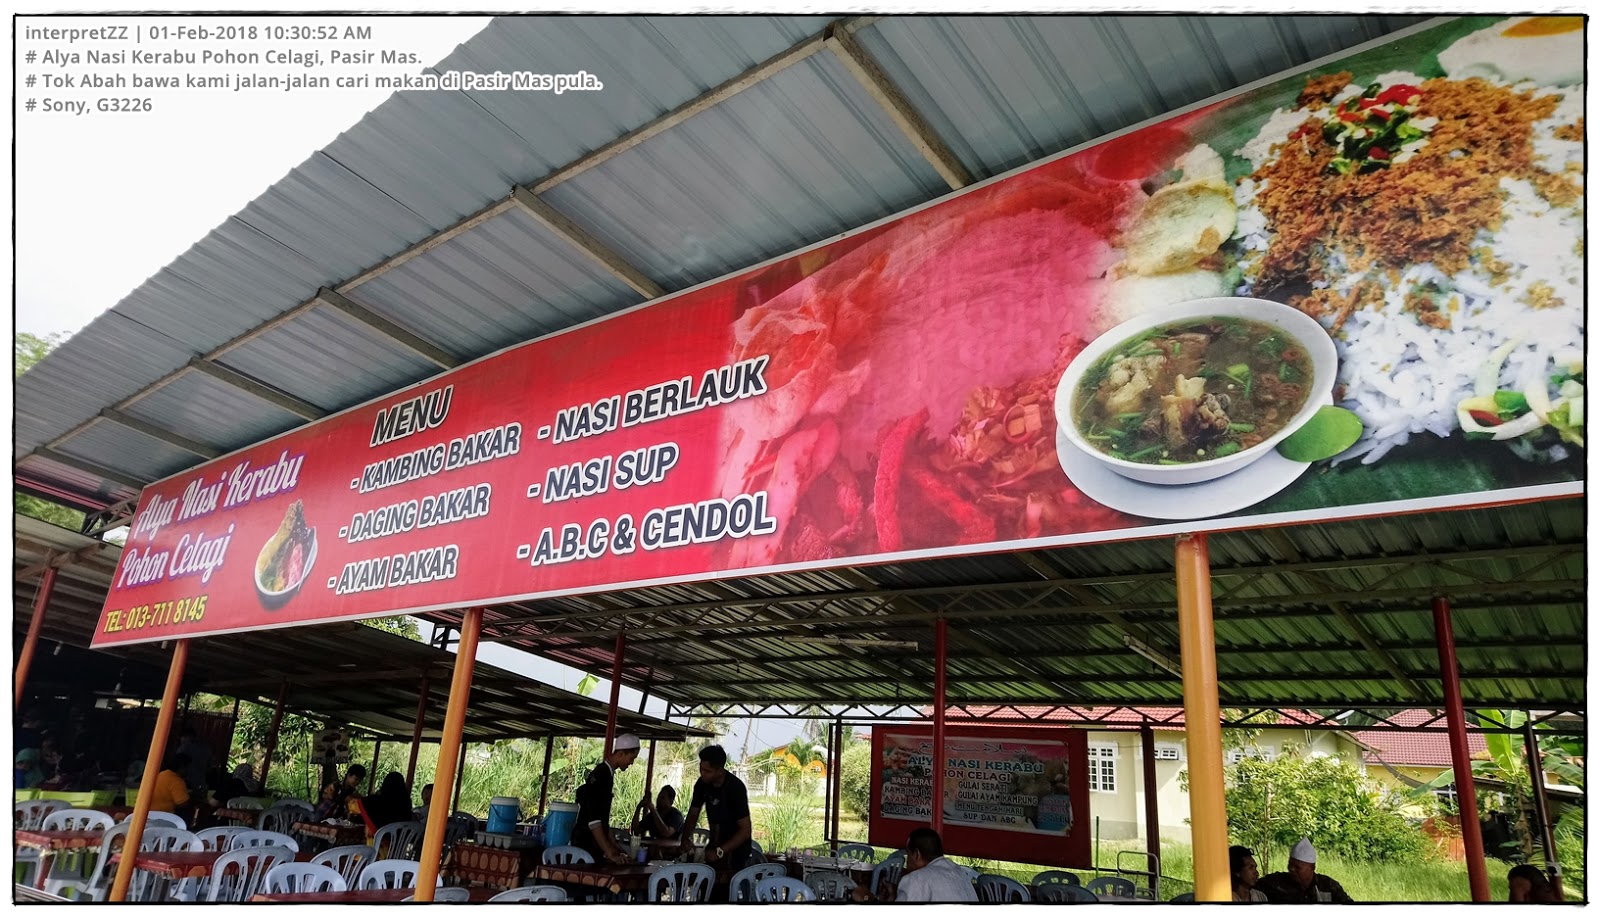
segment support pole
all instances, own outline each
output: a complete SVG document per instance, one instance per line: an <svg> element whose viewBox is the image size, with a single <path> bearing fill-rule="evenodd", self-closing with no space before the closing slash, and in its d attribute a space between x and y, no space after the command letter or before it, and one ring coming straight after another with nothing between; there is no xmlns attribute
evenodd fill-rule
<svg viewBox="0 0 1600 917"><path fill-rule="evenodd" d="M604 745L604 753L607 757L612 753L616 730L625 646L625 634L619 631L616 638L611 679L611 688Z"/></svg>
<svg viewBox="0 0 1600 917"><path fill-rule="evenodd" d="M1154 736L1151 726L1143 725L1140 730L1145 798L1145 823L1147 839L1147 852L1151 857L1150 864L1158 864L1161 851ZM1149 886L1159 899L1159 880L1153 867Z"/></svg>
<svg viewBox="0 0 1600 917"><path fill-rule="evenodd" d="M539 806L538 810L541 815L545 813L548 796L548 784L555 736L549 734L546 738L546 748L543 765L540 788Z"/></svg>
<svg viewBox="0 0 1600 917"><path fill-rule="evenodd" d="M177 706L189 648L188 639L178 639L176 643L157 719L152 736L138 795L128 822L129 828L124 841L123 856L118 865L108 897L109 901L120 902L125 900L134 870L134 866L145 827Z"/></svg>
<svg viewBox="0 0 1600 917"><path fill-rule="evenodd" d="M462 733L469 700L482 619L482 608L470 608L464 613L444 725L441 736L438 770L435 777L436 791L439 784L450 786L456 778L455 770L462 746ZM451 809L440 805L430 805L424 834L414 899L420 902L432 902L440 870L446 825Z"/></svg>
<svg viewBox="0 0 1600 917"><path fill-rule="evenodd" d="M414 727L407 768L406 781L408 788L414 792L418 791L414 781L429 693L429 678L425 672L420 681L418 705L414 721Z"/></svg>
<svg viewBox="0 0 1600 917"><path fill-rule="evenodd" d="M44 571L34 604L33 612L15 672L14 691L14 711L20 710L24 696L23 692L32 658L36 649L43 622L45 610L50 600L59 570L53 566L47 566Z"/></svg>
<svg viewBox="0 0 1600 917"><path fill-rule="evenodd" d="M823 831L825 848L824 853L830 856L833 852L832 847L828 845L827 829L832 821L832 783L834 778L833 757L833 740L831 723L826 730L824 742L829 752L824 762L824 810Z"/></svg>
<svg viewBox="0 0 1600 917"><path fill-rule="evenodd" d="M278 738L289 686L286 680L281 683L267 737L266 752L262 767L260 778L260 789L263 796L270 795L267 791L267 780L273 757L276 751Z"/></svg>
<svg viewBox="0 0 1600 917"><path fill-rule="evenodd" d="M651 796L656 745L656 739L651 739L648 746L647 759L644 787L644 793L647 799Z"/></svg>
<svg viewBox="0 0 1600 917"><path fill-rule="evenodd" d="M369 779L368 788L368 795L373 794L375 787L382 741L381 737L375 737L374 742L374 752L372 764L368 772Z"/></svg>
<svg viewBox="0 0 1600 917"><path fill-rule="evenodd" d="M460 810L460 798L464 780L465 760L469 743L465 740L460 743L460 750L457 765L453 795L451 813Z"/></svg>
<svg viewBox="0 0 1600 917"><path fill-rule="evenodd" d="M834 845L838 845L840 838L840 807L841 795L843 746L846 733L846 728L841 719L836 718L834 728L837 735L836 741L838 749L835 758L840 776L835 780L833 788L833 810L832 833Z"/></svg>
<svg viewBox="0 0 1600 917"><path fill-rule="evenodd" d="M1548 875L1558 900L1565 901L1561 868L1556 850L1553 824L1550 818L1541 755L1538 746L1538 738L1531 719L1524 722L1524 738L1532 785L1535 814L1541 829Z"/></svg>
<svg viewBox="0 0 1600 917"><path fill-rule="evenodd" d="M1465 716L1449 604L1444 596L1435 596L1432 602L1450 747L1471 893L1473 902L1489 902L1490 893L1481 828L1479 821L1466 731Z"/></svg>
<svg viewBox="0 0 1600 917"><path fill-rule="evenodd" d="M1177 537L1175 551L1181 664L1190 776L1190 800L1196 901L1226 902L1232 899L1224 789L1221 723L1210 585L1208 544L1205 534L1184 534Z"/></svg>
<svg viewBox="0 0 1600 917"><path fill-rule="evenodd" d="M947 635L947 622L943 617L935 621L935 654L933 752L933 771L931 791L931 828L936 832L942 831L942 814L946 763L945 742Z"/></svg>

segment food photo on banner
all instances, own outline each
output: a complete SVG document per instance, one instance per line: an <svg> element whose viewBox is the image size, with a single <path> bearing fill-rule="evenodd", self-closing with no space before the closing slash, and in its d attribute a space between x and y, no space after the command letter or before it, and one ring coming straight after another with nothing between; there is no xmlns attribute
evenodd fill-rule
<svg viewBox="0 0 1600 917"><path fill-rule="evenodd" d="M1089 811L1087 736L1081 729L971 729L952 727L946 732L941 836L947 854L1090 869L1093 821ZM902 848L911 829L930 825L934 759L932 731L925 727L879 726L872 729L873 763L868 843L881 847Z"/></svg>
<svg viewBox="0 0 1600 917"><path fill-rule="evenodd" d="M501 352L146 487L94 642L130 642L758 573L1541 499L1583 493L1585 461L1583 19L1464 17L1430 24L1045 160L792 256Z"/></svg>

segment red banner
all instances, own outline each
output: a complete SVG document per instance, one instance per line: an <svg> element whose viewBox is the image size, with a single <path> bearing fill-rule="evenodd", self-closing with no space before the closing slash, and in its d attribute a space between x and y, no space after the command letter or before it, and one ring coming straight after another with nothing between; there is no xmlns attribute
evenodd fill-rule
<svg viewBox="0 0 1600 917"><path fill-rule="evenodd" d="M1091 868L1092 819L1090 815L1086 733L1079 729L1047 729L947 728L941 839L947 854L1007 861L1078 868ZM933 745L931 727L873 727L873 770L868 842L877 847L903 848L911 829L931 826Z"/></svg>
<svg viewBox="0 0 1600 917"><path fill-rule="evenodd" d="M527 343L152 485L145 490L94 643L155 640L749 574L1580 494L1583 489L1582 253L1544 240L1582 233L1582 88L1566 70L1487 81L1461 56L1486 42L1507 52L1496 65L1571 57L1572 24L1563 19L1455 21L1039 164L848 237L600 321ZM1438 213L1471 198L1418 242L1407 209L1424 188L1467 189L1429 205ZM1349 220L1313 205L1344 198L1373 219ZM1493 145L1471 141L1473 119L1492 120Z"/></svg>

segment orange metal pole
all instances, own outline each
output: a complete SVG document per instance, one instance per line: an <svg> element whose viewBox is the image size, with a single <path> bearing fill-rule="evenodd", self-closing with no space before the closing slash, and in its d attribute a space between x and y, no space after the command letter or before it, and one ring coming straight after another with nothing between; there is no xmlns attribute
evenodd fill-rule
<svg viewBox="0 0 1600 917"><path fill-rule="evenodd" d="M472 608L465 612L459 637L450 693L440 744L438 770L435 776L435 786L452 786L462 743L462 735L469 699L482 618L482 608ZM430 805L418 868L415 901L432 903L440 869L446 824L451 809L442 805Z"/></svg>
<svg viewBox="0 0 1600 917"><path fill-rule="evenodd" d="M1190 777L1190 799L1196 901L1226 902L1232 899L1224 789L1221 726L1209 568L1208 544L1204 533L1177 537L1175 553L1182 677Z"/></svg>
<svg viewBox="0 0 1600 917"><path fill-rule="evenodd" d="M124 841L122 858L118 864L108 900L118 902L125 901L145 827L172 724L177 708L189 647L188 639L178 639L176 643L169 672L151 741L137 799L128 821L129 829Z"/></svg>
<svg viewBox="0 0 1600 917"><path fill-rule="evenodd" d="M23 698L23 692L32 658L36 648L44 617L44 613L52 594L58 573L58 568L49 565L44 571L34 605L31 619L15 672L14 693L14 710L20 710Z"/></svg>
<svg viewBox="0 0 1600 917"><path fill-rule="evenodd" d="M1490 902L1490 890L1466 732L1464 706L1459 682L1458 663L1448 600L1442 596L1434 596L1432 603L1450 748L1471 894L1474 902Z"/></svg>
<svg viewBox="0 0 1600 917"><path fill-rule="evenodd" d="M417 790L414 780L429 693L429 676L425 673L421 678L419 690L419 697L407 769L406 778L407 788L414 792Z"/></svg>
<svg viewBox="0 0 1600 917"><path fill-rule="evenodd" d="M615 739L625 647L625 634L620 632L616 636L613 666L611 676L611 689L605 738L604 743L604 754L609 756L613 750L613 743Z"/></svg>

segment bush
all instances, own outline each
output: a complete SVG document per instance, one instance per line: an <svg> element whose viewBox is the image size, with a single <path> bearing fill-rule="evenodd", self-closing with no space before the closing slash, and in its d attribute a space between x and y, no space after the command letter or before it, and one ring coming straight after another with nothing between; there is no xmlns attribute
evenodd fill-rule
<svg viewBox="0 0 1600 917"><path fill-rule="evenodd" d="M787 793L771 798L766 808L765 818L767 833L767 841L763 848L770 852L782 851L794 846L803 846L821 820L818 811L818 798L814 793L802 791L795 793Z"/></svg>
<svg viewBox="0 0 1600 917"><path fill-rule="evenodd" d="M872 750L870 742L853 742L844 751L841 758L840 779L841 806L853 813L864 822L870 821Z"/></svg>
<svg viewBox="0 0 1600 917"><path fill-rule="evenodd" d="M1309 837L1318 848L1352 862L1416 862L1436 855L1426 835L1399 810L1404 801L1385 793L1360 770L1331 757L1307 758L1291 751L1272 761L1249 757L1225 768L1229 832L1233 842L1258 847L1258 857L1265 857L1270 850L1287 850L1302 837Z"/></svg>

